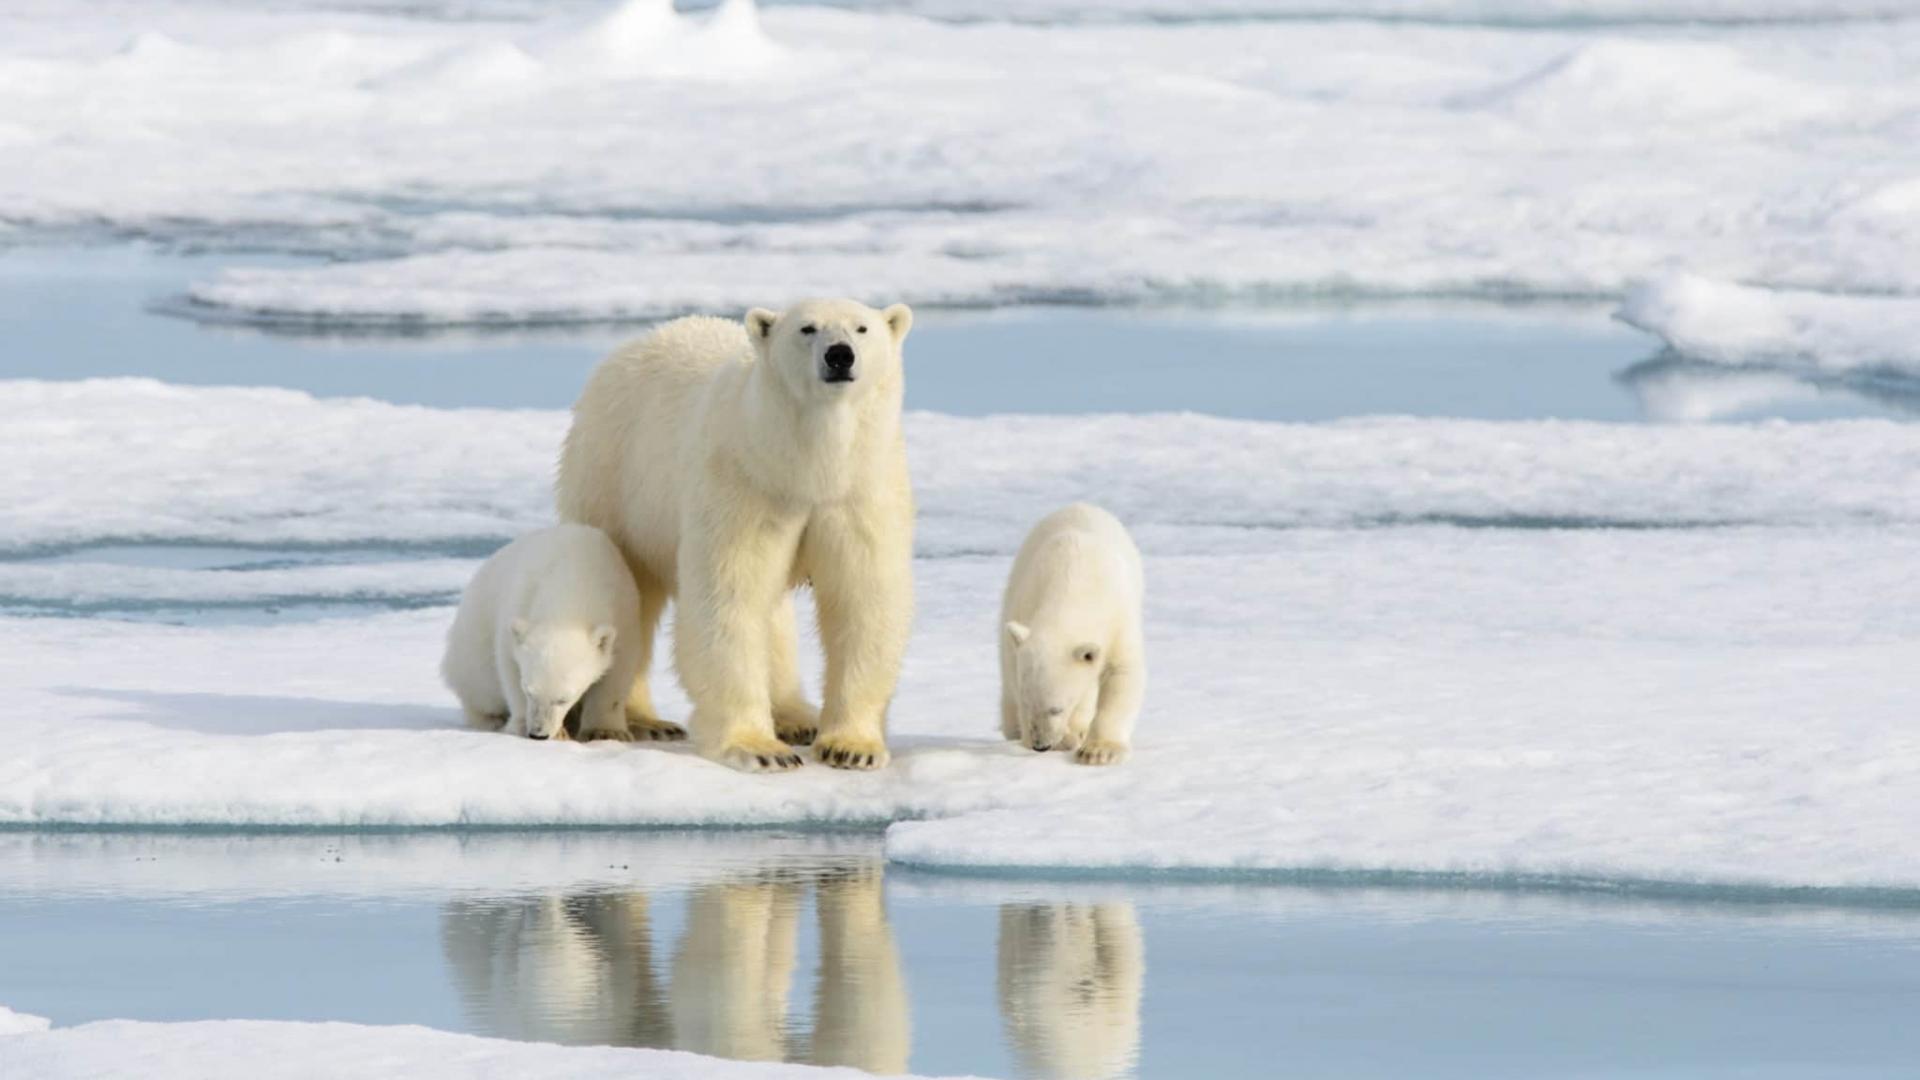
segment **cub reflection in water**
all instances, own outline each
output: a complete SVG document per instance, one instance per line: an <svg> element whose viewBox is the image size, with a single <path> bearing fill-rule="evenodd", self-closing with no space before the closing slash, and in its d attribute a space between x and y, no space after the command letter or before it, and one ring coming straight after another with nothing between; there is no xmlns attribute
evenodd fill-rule
<svg viewBox="0 0 1920 1080"><path fill-rule="evenodd" d="M671 961L669 982L656 977L647 896L642 893L533 897L507 901L454 901L443 911L443 943L452 974L475 1024L483 1033L526 1040L671 1048L733 1058L796 1061L896 1074L907 1069L910 1041L907 996L894 937L885 910L880 863L876 861L801 875L776 871L701 885L688 894L686 924ZM792 1032L787 1017L801 909L811 884L815 902L821 956L814 990L811 1032Z"/></svg>
<svg viewBox="0 0 1920 1080"><path fill-rule="evenodd" d="M1126 1074L1137 1061L1144 966L1142 935L1131 903L1097 904L1007 904L1000 907L998 978L1000 1007L1007 1034L1025 1073L1050 1080L1101 1080Z"/></svg>

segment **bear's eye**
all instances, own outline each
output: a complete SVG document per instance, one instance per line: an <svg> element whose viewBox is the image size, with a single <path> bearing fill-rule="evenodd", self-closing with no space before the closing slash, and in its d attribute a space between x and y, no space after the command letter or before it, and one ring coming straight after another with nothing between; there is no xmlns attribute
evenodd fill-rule
<svg viewBox="0 0 1920 1080"><path fill-rule="evenodd" d="M1091 648L1084 648L1077 651L1076 658L1083 663L1091 663L1095 660L1097 653L1095 649Z"/></svg>
<svg viewBox="0 0 1920 1080"><path fill-rule="evenodd" d="M816 333L817 329L815 325L810 324L802 326L801 333L805 335L812 335Z"/></svg>
<svg viewBox="0 0 1920 1080"><path fill-rule="evenodd" d="M861 334L866 334L868 331L868 327L864 325L859 325L857 328L857 332Z"/></svg>

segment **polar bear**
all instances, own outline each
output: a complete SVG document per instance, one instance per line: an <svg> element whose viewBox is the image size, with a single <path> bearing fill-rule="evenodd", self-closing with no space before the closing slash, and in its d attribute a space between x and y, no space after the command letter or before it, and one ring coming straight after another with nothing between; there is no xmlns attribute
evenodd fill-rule
<svg viewBox="0 0 1920 1080"><path fill-rule="evenodd" d="M628 739L624 701L640 658L639 595L620 552L602 532L584 525L565 524L530 533L506 545L483 563L465 591L448 636L441 674L474 725L538 739L568 738L565 720L577 704L581 739Z"/></svg>
<svg viewBox="0 0 1920 1080"><path fill-rule="evenodd" d="M741 324L709 317L675 319L616 351L592 374L575 408L558 469L557 502L561 518L600 527L621 547L638 586L641 669L627 700L628 724L657 738L681 734L655 712L646 678L654 631L669 597L676 603L675 658L678 674L693 703L692 734L706 756L746 771L785 770L801 764L792 746L814 743L817 759L835 767L874 769L889 761L883 730L910 626L913 507L900 416L903 388L901 348L913 318L905 304L879 311L848 300L815 300L777 312L754 308ZM807 581L814 591L826 661L823 708L808 704L799 679L792 590Z"/></svg>
<svg viewBox="0 0 1920 1080"><path fill-rule="evenodd" d="M1123 525L1105 509L1079 502L1054 512L1035 525L1016 557L1004 595L1001 633L1002 734L1039 751L1072 750L1080 764L1115 764L1128 754L1133 725L1142 701L1146 677L1142 629L1144 582L1140 553Z"/></svg>

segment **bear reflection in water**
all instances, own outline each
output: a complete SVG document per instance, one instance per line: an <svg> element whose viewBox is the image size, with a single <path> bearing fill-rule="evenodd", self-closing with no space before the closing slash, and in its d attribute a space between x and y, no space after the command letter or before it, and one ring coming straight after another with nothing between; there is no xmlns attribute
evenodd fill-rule
<svg viewBox="0 0 1920 1080"><path fill-rule="evenodd" d="M1004 904L999 911L998 988L1002 1021L1025 1074L1050 1080L1102 1080L1127 1074L1137 1059L1144 960L1142 937L1132 906L1126 903L1076 904Z"/></svg>
<svg viewBox="0 0 1920 1080"><path fill-rule="evenodd" d="M641 891L452 901L443 911L443 945L453 978L477 1031L500 1037L571 1044L671 1048L730 1058L849 1066L884 1074L907 1072L910 1052L909 1004L901 957L885 907L881 862L877 859L800 874L786 868L737 874L689 890L682 933L670 959L656 964L651 899ZM1088 1080L1125 1075L1137 1057L1143 969L1141 935L1130 904L1006 904L999 912L998 993L1005 1030L1024 1073L1050 1080ZM799 930L810 891L820 948L809 1027L801 1031L789 1016Z"/></svg>

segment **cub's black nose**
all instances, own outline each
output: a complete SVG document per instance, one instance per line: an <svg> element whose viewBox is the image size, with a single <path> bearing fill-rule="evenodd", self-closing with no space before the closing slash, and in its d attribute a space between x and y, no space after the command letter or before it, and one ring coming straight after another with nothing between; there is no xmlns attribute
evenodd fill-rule
<svg viewBox="0 0 1920 1080"><path fill-rule="evenodd" d="M837 343L829 347L824 354L824 363L831 372L841 373L848 371L855 365L855 355L853 349L845 343Z"/></svg>
<svg viewBox="0 0 1920 1080"><path fill-rule="evenodd" d="M543 734L529 733L529 738L538 741L546 741L550 736Z"/></svg>

